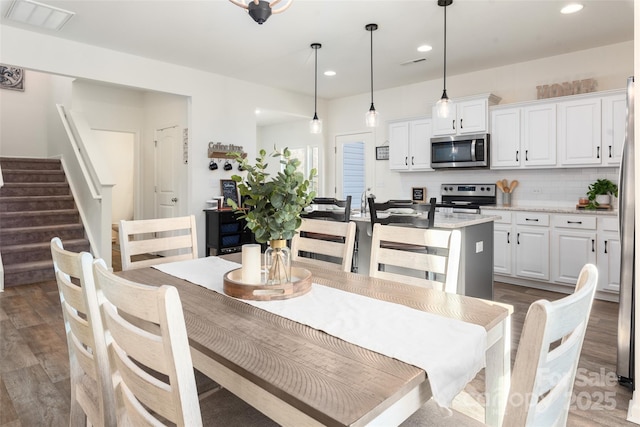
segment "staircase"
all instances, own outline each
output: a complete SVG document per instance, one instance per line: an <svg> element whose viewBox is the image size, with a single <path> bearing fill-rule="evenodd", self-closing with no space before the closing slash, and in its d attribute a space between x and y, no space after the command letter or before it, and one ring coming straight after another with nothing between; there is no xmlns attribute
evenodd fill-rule
<svg viewBox="0 0 640 427"><path fill-rule="evenodd" d="M0 157L4 185L0 190L0 252L4 266L4 279L5 287L9 287L55 279L50 250L50 239L56 236L61 238L66 249L76 252L89 250L90 245L86 238L83 226L60 161L56 159L33 159Z"/></svg>

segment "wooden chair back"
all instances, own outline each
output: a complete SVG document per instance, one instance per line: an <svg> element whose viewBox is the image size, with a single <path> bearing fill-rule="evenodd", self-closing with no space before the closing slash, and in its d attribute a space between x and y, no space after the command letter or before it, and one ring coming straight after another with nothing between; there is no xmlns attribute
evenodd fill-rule
<svg viewBox="0 0 640 427"><path fill-rule="evenodd" d="M70 365L71 397L70 425L75 426L116 426L116 419L114 404L114 397L107 353L97 295L92 270L93 256L86 252L76 253L65 250L60 238L54 237L50 244L56 280L60 298L66 332Z"/></svg>
<svg viewBox="0 0 640 427"><path fill-rule="evenodd" d="M107 347L109 351L119 425L152 426L168 421L179 426L202 426L202 420L181 301L176 288L172 286L148 286L126 280L109 272L102 260L98 260L93 264L95 279L101 292L100 305L104 321L104 331ZM158 373L151 376L148 371Z"/></svg>
<svg viewBox="0 0 640 427"><path fill-rule="evenodd" d="M524 324L513 370L510 391L503 426L562 426L566 425L573 387L580 355L598 279L598 271L594 265L588 264L581 269L575 292L559 300L551 302L544 300L535 301L529 308Z"/></svg>
<svg viewBox="0 0 640 427"><path fill-rule="evenodd" d="M434 225L435 216L436 198L431 198L429 204L422 204L414 203L409 200L391 200L381 203L376 203L374 198L368 198L371 222L372 226L377 223L385 225L394 224L420 228L432 228ZM414 215L408 214L394 214L394 210L405 210L408 209L414 211ZM426 216L422 215L424 212L428 212Z"/></svg>
<svg viewBox="0 0 640 427"><path fill-rule="evenodd" d="M291 246L292 260L305 262L317 265L324 268L335 269L347 272L351 271L356 231L356 224L352 222L341 222L302 218L301 226L292 239Z"/></svg>
<svg viewBox="0 0 640 427"><path fill-rule="evenodd" d="M369 276L403 282L408 284L456 293L457 287L461 245L461 235L459 230L420 229L381 224L377 223L373 228ZM416 277L404 274L401 272L416 273ZM422 277L417 277L418 272ZM388 269L396 271L384 271Z"/></svg>
<svg viewBox="0 0 640 427"><path fill-rule="evenodd" d="M121 220L119 227L119 238L123 271L182 260L198 258L196 225L195 217L193 215L183 217L141 220ZM154 253L162 255L153 259L134 260L135 255L150 254Z"/></svg>
<svg viewBox="0 0 640 427"><path fill-rule="evenodd" d="M315 219L324 219L343 222L349 222L350 220L352 196L347 196L346 200L340 200L333 198L317 197L313 199L311 205L320 205L325 209L320 209L309 211L303 211L302 215L304 218ZM331 209L332 206L335 209Z"/></svg>

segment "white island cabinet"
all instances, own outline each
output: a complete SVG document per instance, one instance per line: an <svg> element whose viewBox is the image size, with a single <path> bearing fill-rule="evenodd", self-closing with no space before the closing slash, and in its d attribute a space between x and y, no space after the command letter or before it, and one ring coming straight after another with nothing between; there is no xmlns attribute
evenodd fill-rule
<svg viewBox="0 0 640 427"><path fill-rule="evenodd" d="M456 229L461 231L461 251L457 293L469 296L493 300L493 240L494 236L493 221L499 218L489 215L467 214L446 214L436 213L434 228L447 230ZM357 273L368 276L371 250L371 238L372 230L369 215L353 214L350 219L357 223L358 247L356 256ZM401 274L419 274L410 270ZM416 227L416 233L421 230Z"/></svg>

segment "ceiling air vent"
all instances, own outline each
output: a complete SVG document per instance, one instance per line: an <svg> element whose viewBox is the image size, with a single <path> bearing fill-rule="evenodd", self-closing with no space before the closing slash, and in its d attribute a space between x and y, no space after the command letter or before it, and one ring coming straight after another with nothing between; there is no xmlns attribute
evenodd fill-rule
<svg viewBox="0 0 640 427"><path fill-rule="evenodd" d="M424 57L420 57L422 58L418 58L402 62L400 65L409 65L425 61L428 59Z"/></svg>
<svg viewBox="0 0 640 427"><path fill-rule="evenodd" d="M44 4L31 0L14 0L7 12L6 17L14 21L36 26L50 30L54 30L59 31L76 13Z"/></svg>

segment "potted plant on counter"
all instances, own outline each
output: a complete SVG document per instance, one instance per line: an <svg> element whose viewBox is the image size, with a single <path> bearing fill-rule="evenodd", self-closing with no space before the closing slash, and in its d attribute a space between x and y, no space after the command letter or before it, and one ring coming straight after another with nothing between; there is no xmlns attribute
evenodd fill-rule
<svg viewBox="0 0 640 427"><path fill-rule="evenodd" d="M589 203L586 207L588 209L595 209L599 207L607 206L611 206L611 195L618 196L618 186L608 179L597 179L595 182L589 185L587 194Z"/></svg>
<svg viewBox="0 0 640 427"><path fill-rule="evenodd" d="M232 179L237 183L240 194L243 198L244 206L240 207L233 200L228 200L228 204L246 220L247 226L254 234L257 242L262 243L269 242L270 247L265 254L265 267L267 271L267 283L272 284L290 283L290 254L285 241L291 239L301 224L301 213L305 207L309 206L315 196L315 191L310 191L312 178L317 174L316 168L311 171L307 179L298 169L300 160L291 157L291 152L286 148L281 151L275 150L270 157L279 158L282 170L270 180L267 171L266 150L260 150L256 165L252 165L238 153L231 153L242 169L247 172L246 177L233 174Z"/></svg>

